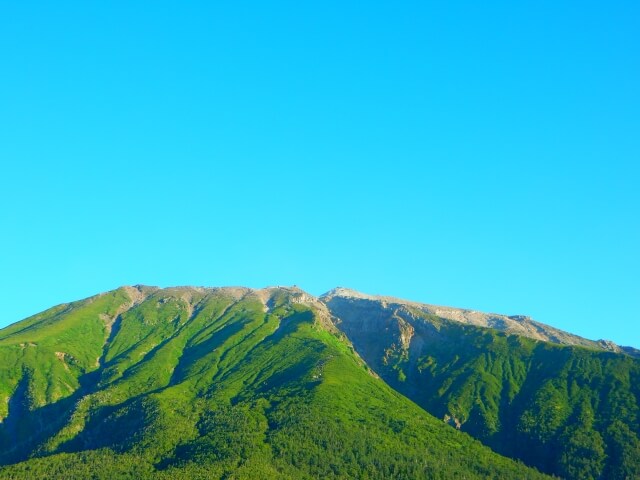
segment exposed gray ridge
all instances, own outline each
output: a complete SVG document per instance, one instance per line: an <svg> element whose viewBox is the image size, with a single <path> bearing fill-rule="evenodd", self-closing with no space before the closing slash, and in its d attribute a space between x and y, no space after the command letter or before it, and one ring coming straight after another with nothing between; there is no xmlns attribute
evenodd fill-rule
<svg viewBox="0 0 640 480"><path fill-rule="evenodd" d="M631 347L622 347L609 340L590 340L537 321L526 315L507 315L495 313L486 313L471 309L460 308L428 304L387 296L366 294L355 290L343 287L337 287L318 297L331 308L331 304L337 301L348 302L366 301L379 303L384 308L395 308L399 306L416 309L424 314L431 315L469 325L497 329L508 333L548 342L564 345L574 345L601 350L627 354L640 357L640 351Z"/></svg>

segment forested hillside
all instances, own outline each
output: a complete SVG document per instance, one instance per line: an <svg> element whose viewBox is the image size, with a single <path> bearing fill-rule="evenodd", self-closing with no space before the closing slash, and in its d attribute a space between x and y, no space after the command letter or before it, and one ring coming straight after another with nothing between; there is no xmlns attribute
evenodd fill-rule
<svg viewBox="0 0 640 480"><path fill-rule="evenodd" d="M562 346L488 328L481 328L429 314L414 304L343 295L324 297L332 313L339 319L338 324L370 366L395 389L413 400L435 416L472 435L501 454L518 459L545 472L572 479L640 479L640 361L632 356L577 346Z"/></svg>

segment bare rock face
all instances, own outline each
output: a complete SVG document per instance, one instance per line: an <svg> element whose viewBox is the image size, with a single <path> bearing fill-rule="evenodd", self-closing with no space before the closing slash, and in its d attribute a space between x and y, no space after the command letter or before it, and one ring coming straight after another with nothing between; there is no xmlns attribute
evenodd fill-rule
<svg viewBox="0 0 640 480"><path fill-rule="evenodd" d="M469 325L500 330L506 333L562 345L573 345L619 353L625 353L633 356L640 357L640 351L630 347L621 347L610 341L604 340L593 341L536 321L526 315L506 315L491 313L485 313L473 310L426 304L385 296L369 295L342 287L338 287L321 296L320 300L328 305L331 310L344 322L347 317L350 322L356 321L348 313L353 311L353 307L357 303L369 302L377 308L391 312L402 312L415 318L422 315L432 316ZM360 328L375 328L379 321Z"/></svg>

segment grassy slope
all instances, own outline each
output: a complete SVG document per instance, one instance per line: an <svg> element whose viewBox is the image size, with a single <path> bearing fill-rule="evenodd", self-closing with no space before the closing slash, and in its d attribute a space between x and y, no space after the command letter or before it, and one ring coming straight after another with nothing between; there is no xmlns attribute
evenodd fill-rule
<svg viewBox="0 0 640 480"><path fill-rule="evenodd" d="M46 477L83 478L143 477L181 478L543 478L538 473L494 453L471 438L441 423L370 374L343 339L321 326L312 307L291 301L291 293L273 295L269 313L257 296L249 294L240 299L223 291L174 290L153 291L143 302L120 315L103 351L103 344L108 335L103 320L131 301L123 290L48 311L23 323L0 332L0 355L6 360L0 372L0 386L13 395L9 405L9 419L2 424L2 462L24 461L0 469L1 478L31 478ZM73 387L59 396L47 394L63 382ZM35 343L34 354L25 355L20 343ZM46 380L35 382L30 371L44 371ZM19 386L27 381L29 388L21 392ZM73 357L74 365L63 360Z"/></svg>
<svg viewBox="0 0 640 480"><path fill-rule="evenodd" d="M0 330L0 418L3 422L3 427L0 431L0 441L13 447L21 447L20 440L28 441L32 428L41 428L20 420L24 413L48 407L45 411L50 415L57 412L53 405L61 405L81 388L80 381L82 377L98 368L98 363L107 334L105 319L116 315L118 310L130 300L124 291L120 290L70 304L55 307L35 316ZM47 420L30 416L30 420L38 422Z"/></svg>
<svg viewBox="0 0 640 480"><path fill-rule="evenodd" d="M449 417L462 423L462 428L500 453L517 458L544 471L575 479L604 478L617 479L640 478L640 361L625 355L590 350L579 347L564 347L505 334L495 330L466 326L413 311L394 312L368 302L354 302L334 305L337 315L383 319L379 327L388 331L383 337L374 330L369 331L359 323L344 322L341 326L367 361L392 387L405 394L439 418ZM403 344L402 338L411 329L411 345Z"/></svg>

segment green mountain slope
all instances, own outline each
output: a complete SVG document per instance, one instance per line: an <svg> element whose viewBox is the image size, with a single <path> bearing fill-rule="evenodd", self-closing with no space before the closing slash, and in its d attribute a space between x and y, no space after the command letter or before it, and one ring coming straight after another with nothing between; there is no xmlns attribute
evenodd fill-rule
<svg viewBox="0 0 640 480"><path fill-rule="evenodd" d="M503 478L546 478L536 471L498 455L464 433L444 424L392 389L372 373L333 324L324 304L296 289L160 289L126 287L96 297L54 308L0 331L0 474L0 478Z"/></svg>
<svg viewBox="0 0 640 480"><path fill-rule="evenodd" d="M627 355L576 346L560 346L488 328L481 328L433 315L413 303L347 294L332 294L323 297L332 313L339 318L338 326L349 338L362 358L396 390L406 395L434 415L469 433L502 454L519 459L546 472L573 479L640 479L640 360Z"/></svg>

